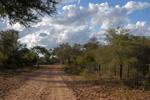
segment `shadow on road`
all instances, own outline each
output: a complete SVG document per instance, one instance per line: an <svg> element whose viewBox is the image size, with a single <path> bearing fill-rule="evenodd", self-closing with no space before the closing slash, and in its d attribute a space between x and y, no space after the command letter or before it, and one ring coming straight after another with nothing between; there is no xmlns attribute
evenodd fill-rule
<svg viewBox="0 0 150 100"><path fill-rule="evenodd" d="M70 76L75 76L64 72L62 67L50 66L46 66L48 67L44 68L41 70L34 72L31 74L25 75L26 77L31 78L32 78L32 81L42 82L46 82L50 84L54 84L54 85L51 86L51 88L68 88L66 87L72 88L76 88L85 87L83 88L87 87L85 88L89 87L88 80L74 80L70 79ZM58 78L58 77L62 79L60 80L54 80ZM61 86L56 86L55 84L61 84L59 85ZM66 84L66 86L62 85L65 84Z"/></svg>

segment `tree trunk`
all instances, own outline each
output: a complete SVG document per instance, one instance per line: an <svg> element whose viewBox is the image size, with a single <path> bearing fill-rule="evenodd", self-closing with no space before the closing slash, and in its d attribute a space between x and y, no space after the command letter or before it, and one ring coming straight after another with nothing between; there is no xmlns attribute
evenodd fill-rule
<svg viewBox="0 0 150 100"><path fill-rule="evenodd" d="M70 58L68 58L68 65L70 65Z"/></svg>
<svg viewBox="0 0 150 100"><path fill-rule="evenodd" d="M91 65L89 65L89 72L91 72Z"/></svg>
<svg viewBox="0 0 150 100"><path fill-rule="evenodd" d="M39 58L37 61L37 68L39 68Z"/></svg>
<svg viewBox="0 0 150 100"><path fill-rule="evenodd" d="M99 63L99 77L100 75L101 65Z"/></svg>
<svg viewBox="0 0 150 100"><path fill-rule="evenodd" d="M137 79L137 85L139 81L139 72L137 68L137 77L136 75Z"/></svg>
<svg viewBox="0 0 150 100"><path fill-rule="evenodd" d="M120 64L120 79L122 79L122 64Z"/></svg>
<svg viewBox="0 0 150 100"><path fill-rule="evenodd" d="M3 54L4 60L3 61L5 69L6 68L8 68L6 58L5 54Z"/></svg>
<svg viewBox="0 0 150 100"><path fill-rule="evenodd" d="M149 73L149 85L150 83L150 71Z"/></svg>
<svg viewBox="0 0 150 100"><path fill-rule="evenodd" d="M114 67L114 74L116 77L116 64Z"/></svg>
<svg viewBox="0 0 150 100"><path fill-rule="evenodd" d="M37 67L39 68L39 56L38 56L38 58L37 58ZM39 55L39 54L38 54Z"/></svg>
<svg viewBox="0 0 150 100"><path fill-rule="evenodd" d="M149 85L150 83L150 64L149 66Z"/></svg>
<svg viewBox="0 0 150 100"><path fill-rule="evenodd" d="M64 66L64 61L62 59L62 63Z"/></svg>
<svg viewBox="0 0 150 100"><path fill-rule="evenodd" d="M128 80L129 78L129 66L128 64L127 76Z"/></svg>
<svg viewBox="0 0 150 100"><path fill-rule="evenodd" d="M2 48L4 48L3 53L4 61L3 59L4 67L4 68L8 68L6 59L5 52L6 54L5 50L5 46Z"/></svg>
<svg viewBox="0 0 150 100"><path fill-rule="evenodd" d="M106 73L106 64L105 66L105 75Z"/></svg>

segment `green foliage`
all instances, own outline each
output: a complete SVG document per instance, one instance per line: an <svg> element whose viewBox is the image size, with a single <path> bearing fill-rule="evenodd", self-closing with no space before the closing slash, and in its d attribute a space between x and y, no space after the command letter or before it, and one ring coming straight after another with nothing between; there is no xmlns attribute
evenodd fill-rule
<svg viewBox="0 0 150 100"><path fill-rule="evenodd" d="M44 47L36 46L35 46L30 50L34 50L32 51L35 52L37 55L37 60L36 64L37 62L37 66L38 68L40 63L44 63L44 65L47 61L45 60L49 60L50 55L48 50ZM45 56L43 57L40 58L39 55L41 54Z"/></svg>
<svg viewBox="0 0 150 100"><path fill-rule="evenodd" d="M20 59L23 65L29 65L27 66L35 64L37 60L37 56L34 52L30 51L27 52L23 55L21 57L21 59Z"/></svg>
<svg viewBox="0 0 150 100"><path fill-rule="evenodd" d="M25 47L27 46L18 42L19 32L14 30L8 30L6 31L0 31L0 66L4 67L5 68L14 68L14 69L19 67L28 66L26 65L30 66L34 64L35 64L36 58L35 56L37 56L35 53Z"/></svg>
<svg viewBox="0 0 150 100"><path fill-rule="evenodd" d="M92 75L90 74L96 74L98 70L99 64L101 65L100 73L102 73L99 75L106 75L110 77L115 76L115 77L119 77L120 73L120 64L122 64L122 78L125 79L132 79L133 83L138 85L141 81L149 80L148 79L148 75L150 80L149 70L150 56L150 39L147 38L143 36L138 36L130 35L128 29L118 27L115 29L111 29L107 30L105 34L108 45L100 45L98 41L95 37L90 39L89 43L84 44L79 55L72 56L71 62L71 66L66 67L67 71L72 73L72 71L76 70L78 68L82 69L77 72L80 74L88 78ZM71 55L74 55L75 51L74 53L71 53ZM76 66L76 69L73 67Z"/></svg>
<svg viewBox="0 0 150 100"><path fill-rule="evenodd" d="M7 15L9 19L9 21L12 25L13 24L17 22L25 26L26 27L30 27L31 22L32 23L36 23L39 22L41 18L40 16L42 16L42 17L46 14L51 16L52 15L56 12L56 4L57 4L59 3L55 1L57 0L46 0L46 2L42 0L0 0L0 18L2 19L6 17Z"/></svg>
<svg viewBox="0 0 150 100"><path fill-rule="evenodd" d="M33 51L39 55L40 53L43 54L48 52L46 48L38 46L34 46L32 49Z"/></svg>
<svg viewBox="0 0 150 100"><path fill-rule="evenodd" d="M81 50L82 46L79 44L74 44L74 46L72 47L67 43L65 44L58 45L60 46L55 48L54 47L53 52L54 56L58 58L62 63L62 64L67 63L70 65L73 60L75 64L76 62L76 57L81 54Z"/></svg>
<svg viewBox="0 0 150 100"><path fill-rule="evenodd" d="M83 47L87 50L94 50L98 48L99 44L99 42L97 38L95 37L91 37L93 38L90 38L89 42L85 44L84 45Z"/></svg>
<svg viewBox="0 0 150 100"><path fill-rule="evenodd" d="M0 67L3 66L3 58L4 60L3 55L0 51Z"/></svg>
<svg viewBox="0 0 150 100"><path fill-rule="evenodd" d="M19 43L17 42L18 38L18 33L20 32L13 30L9 30L5 31L0 31L0 47L1 47L0 51L3 55L3 58L4 66L7 67L7 61L5 60L10 60L14 53L16 53L16 52L18 48Z"/></svg>
<svg viewBox="0 0 150 100"><path fill-rule="evenodd" d="M91 38L85 45L75 44L72 47L69 43L62 44L57 47L56 48L47 50L45 47L36 46L31 49L31 50L26 47L26 45L24 45L18 42L18 32L14 30L0 31L0 66L2 66L14 68L21 66L29 66L35 64L39 65L40 64L52 64L61 62L63 64L67 64L64 68L65 71L74 74L79 74L88 78L95 78L95 76L104 75L111 77L113 76L118 77L121 71L120 70L120 65L122 65L122 79L126 79L130 80L130 78L133 82L133 84L138 84L142 82L146 82L141 84L147 84L148 81L144 81L149 79L149 83L150 81L150 73L149 69L150 59L150 39L147 38L142 36L138 36L130 35L128 29L118 27L118 28L115 29L111 29L107 30L105 34L108 45L100 45L98 39L95 37ZM100 68L99 70L99 66L100 64Z"/></svg>
<svg viewBox="0 0 150 100"><path fill-rule="evenodd" d="M80 74L81 70L82 71L80 67L75 65L65 65L64 68L65 71L69 73L76 74Z"/></svg>

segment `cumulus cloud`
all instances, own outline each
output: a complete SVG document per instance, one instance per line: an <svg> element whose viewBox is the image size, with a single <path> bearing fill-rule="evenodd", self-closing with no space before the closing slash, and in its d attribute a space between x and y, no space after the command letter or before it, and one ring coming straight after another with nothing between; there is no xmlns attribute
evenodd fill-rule
<svg viewBox="0 0 150 100"><path fill-rule="evenodd" d="M132 13L133 11L137 10L141 10L145 8L150 7L150 4L145 2L135 2L131 1L121 7L118 5L117 5L114 7L109 7L109 5L106 1L106 3L97 4L89 3L89 7L87 8L85 8L81 6L79 7L75 5L69 5L65 6L62 8L63 12L62 12L54 18L53 17L52 23L68 26L73 25L84 25L88 23L87 20L90 16L91 18L91 25L98 25L100 24L102 29L106 29L111 28L125 24L129 23L130 22L130 18L129 20L128 15Z"/></svg>
<svg viewBox="0 0 150 100"><path fill-rule="evenodd" d="M138 21L135 25L133 24L129 24L126 26L124 27L130 30L130 34L142 36L150 36L150 27L148 27L146 22L142 22Z"/></svg>
<svg viewBox="0 0 150 100"><path fill-rule="evenodd" d="M9 25L11 24L7 23L7 29L13 29L18 31L22 31L26 28L22 26L18 23L17 23L13 25Z"/></svg>
<svg viewBox="0 0 150 100"><path fill-rule="evenodd" d="M95 4L89 4L90 9L94 9L94 11L96 10L97 12L92 15L92 18L91 23L95 25L100 24L101 24L101 28L106 29L111 28L122 25L122 24L129 23L130 21L130 19L126 16L136 10L141 10L145 8L150 7L150 3L142 2L135 2L131 1L129 2L122 7L121 7L118 5L117 5L114 7L110 7L109 8L108 3L104 3L97 5L99 4L93 5Z"/></svg>
<svg viewBox="0 0 150 100"><path fill-rule="evenodd" d="M67 5L69 6L65 6L61 9L65 12L63 12L58 15L54 17L53 18L52 23L55 23L56 24L68 26L73 25L85 25L87 23L87 19L90 14L86 8L82 7L78 7L75 5Z"/></svg>
<svg viewBox="0 0 150 100"><path fill-rule="evenodd" d="M71 44L78 43L84 44L86 42L92 37L95 36L99 39L101 43L105 43L104 39L104 35L105 29L112 28L123 25L123 24L127 24L125 27L131 30L131 33L135 35L142 35L149 36L150 34L150 27L148 27L146 22L144 22L138 21L135 25L130 23L129 24L130 20L127 16L136 10L141 10L145 8L150 7L150 3L136 2L131 1L121 7L117 5L114 7L109 7L109 5L106 1L106 3L97 4L89 3L89 4L88 8L82 7L83 6L69 5L63 6L61 12L58 12L58 14L50 18L46 16L42 18L42 21L32 26L32 28L28 29L25 28L21 26L17 23L15 25L11 26L6 22L0 22L0 25L1 29L8 29L12 28L17 30L20 31L20 39L23 43L27 43L29 48L30 47L37 45L44 46L48 48L52 48L57 46L62 43L66 43L67 42ZM73 2L79 0L62 0L63 3Z"/></svg>
<svg viewBox="0 0 150 100"><path fill-rule="evenodd" d="M92 32L93 31L86 26L79 26L75 28L63 29L49 28L48 30L48 28L46 29L50 32L49 33L44 33L44 35L46 34L46 36L43 36L42 37L38 35L41 35L41 31L36 32L32 34L30 34L22 38L21 37L22 42L29 44L28 46L31 47L37 45L43 45L44 43L45 47L50 48L57 46L60 44L65 43L67 42L71 44L78 43L82 43L82 44L88 41L89 37Z"/></svg>
<svg viewBox="0 0 150 100"><path fill-rule="evenodd" d="M129 14L136 10L141 10L145 8L150 7L150 3L145 2L141 2L129 1L131 2L127 2L127 4L122 7L122 8L127 10L127 14Z"/></svg>

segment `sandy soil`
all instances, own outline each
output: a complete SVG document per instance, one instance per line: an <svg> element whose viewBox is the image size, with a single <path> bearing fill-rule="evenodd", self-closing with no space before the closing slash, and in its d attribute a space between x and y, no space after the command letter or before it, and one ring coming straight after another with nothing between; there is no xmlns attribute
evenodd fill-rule
<svg viewBox="0 0 150 100"><path fill-rule="evenodd" d="M76 100L76 98L74 94L73 96L73 91L69 88L68 87L66 83L64 82L63 77L68 77L70 76L66 76L61 67L59 66L48 66L48 67L34 72L31 74L25 76L31 78L25 82L20 88L10 91L8 95L0 99L3 100Z"/></svg>
<svg viewBox="0 0 150 100"><path fill-rule="evenodd" d="M150 91L126 88L127 87L121 87L121 84L117 82L107 79L106 78L106 82L103 82L103 84L97 86L93 85L93 81L88 79L83 78L79 76L68 74L64 72L62 67L58 65L47 65L47 67L33 72L25 75L13 77L9 79L3 80L3 85L1 82L0 85L0 100L150 100Z"/></svg>

